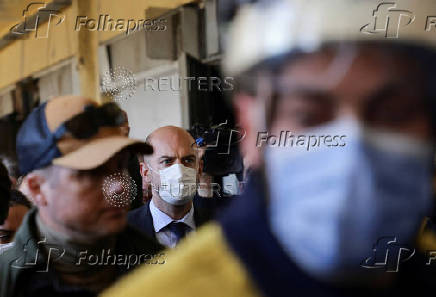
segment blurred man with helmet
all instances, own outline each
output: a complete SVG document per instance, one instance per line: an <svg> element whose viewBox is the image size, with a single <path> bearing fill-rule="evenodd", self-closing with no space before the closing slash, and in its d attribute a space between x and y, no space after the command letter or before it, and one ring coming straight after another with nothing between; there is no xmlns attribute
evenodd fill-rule
<svg viewBox="0 0 436 297"><path fill-rule="evenodd" d="M436 29L431 23L436 13L434 0L392 2L336 0L281 0L242 5L233 22L226 40L224 67L228 74L238 77L238 88L234 95L234 103L240 125L248 132L241 149L253 162L256 169L244 195L232 205L216 224L211 224L185 243L168 258L167 264L144 275L139 271L103 296L304 296L406 295L412 289L436 287L435 272L427 250L421 251L416 242L422 220L432 212L432 183L435 129ZM276 137L276 141L258 141L260 136ZM282 141L281 135L285 135L293 141ZM345 141L340 144L334 140L336 136Z"/></svg>

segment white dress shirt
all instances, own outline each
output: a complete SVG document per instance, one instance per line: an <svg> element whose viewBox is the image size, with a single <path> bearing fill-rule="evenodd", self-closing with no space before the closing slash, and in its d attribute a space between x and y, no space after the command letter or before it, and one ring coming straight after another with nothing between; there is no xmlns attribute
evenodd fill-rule
<svg viewBox="0 0 436 297"><path fill-rule="evenodd" d="M165 246L170 248L174 248L177 243L177 239L176 235L167 228L164 228L173 222L181 222L185 223L187 229L186 233L195 231L196 229L194 218L194 208L193 204L190 210L183 218L178 220L174 220L166 214L157 208L151 199L149 206L153 221L154 230L157 238L158 242Z"/></svg>

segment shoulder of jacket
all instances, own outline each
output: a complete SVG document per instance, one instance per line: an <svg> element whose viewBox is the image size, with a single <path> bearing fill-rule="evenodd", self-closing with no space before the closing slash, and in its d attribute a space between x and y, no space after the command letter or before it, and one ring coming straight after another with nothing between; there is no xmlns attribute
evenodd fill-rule
<svg viewBox="0 0 436 297"><path fill-rule="evenodd" d="M139 207L128 212L128 217L129 219L133 217L142 216L143 214L148 212L147 209L149 209L149 203L147 203Z"/></svg>
<svg viewBox="0 0 436 297"><path fill-rule="evenodd" d="M20 251L15 245L14 247L4 252L0 257L0 296L3 297L10 296L12 291L14 290L15 284L20 274L24 273L26 269L18 266L16 267L13 266L16 261L22 257L23 257L23 253L20 253Z"/></svg>
<svg viewBox="0 0 436 297"><path fill-rule="evenodd" d="M120 246L124 248L127 247L133 248L132 252L139 252L137 253L145 252L149 252L153 254L158 252L164 249L165 247L149 236L143 232L133 225L127 224L123 231L118 235L117 244L120 248ZM133 237L135 240L132 241Z"/></svg>

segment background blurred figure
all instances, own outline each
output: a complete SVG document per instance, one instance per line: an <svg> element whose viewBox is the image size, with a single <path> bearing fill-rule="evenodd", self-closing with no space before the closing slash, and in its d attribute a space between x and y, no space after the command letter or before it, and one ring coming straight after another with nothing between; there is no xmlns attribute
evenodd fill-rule
<svg viewBox="0 0 436 297"><path fill-rule="evenodd" d="M123 109L122 112L122 113L124 117L123 123L120 125L121 131L122 129L122 134L128 137L130 132L130 126L129 124L127 112L126 113Z"/></svg>
<svg viewBox="0 0 436 297"><path fill-rule="evenodd" d="M244 155L249 157L253 170L244 194L233 203L217 224L211 224L185 243L169 257L167 266L124 281L104 296L244 296L407 296L414 291L424 289L430 291L436 288L436 269L416 243L421 221L432 210L436 99L435 79L436 41L433 35L423 30L425 21L436 12L435 1L398 1L382 4L378 1L320 0L281 0L243 6L231 27L226 46L225 68L228 74L236 76L238 83L234 101L239 122L248 134L241 145Z"/></svg>
<svg viewBox="0 0 436 297"><path fill-rule="evenodd" d="M134 180L136 187L136 194L135 198L132 202L131 209L137 208L143 205L143 195L142 188L143 188L138 157L135 153L132 153L129 158L128 163L128 170L130 177ZM129 136L130 128L127 114L123 109L122 112L124 119L120 127L123 135L127 137Z"/></svg>
<svg viewBox="0 0 436 297"><path fill-rule="evenodd" d="M156 238L163 245L173 248L188 233L194 231L200 226L211 219L214 210L212 206L198 205L202 198L196 197L196 192L199 174L201 173L201 163L193 147L195 142L191 135L184 129L172 126L167 126L156 129L148 136L146 142L153 146L153 155L143 157L145 162L141 164L141 172L145 184L151 184L152 190L152 199L142 207L129 213L129 223L148 235Z"/></svg>
<svg viewBox="0 0 436 297"><path fill-rule="evenodd" d="M127 167L127 162L130 150L148 154L152 152L151 147L139 141L128 138L120 133L119 126L123 118L121 111L115 104L110 103L100 106L90 99L82 97L66 96L53 99L33 110L21 127L17 137L17 152L21 173L26 176L24 181L36 207L29 212L26 216L15 236L15 244L0 257L0 296L59 296L67 293L71 296L92 296L108 286L135 265L142 263L145 259L133 262L110 260L116 255L125 259L130 256L148 255L148 260L164 247L127 226L127 214L130 204L129 190L123 188ZM98 266L90 255L99 255L100 259Z"/></svg>
<svg viewBox="0 0 436 297"><path fill-rule="evenodd" d="M9 206L9 211L7 219L5 220L3 224L0 224L0 255L6 250L13 246L13 239L16 233L22 222L25 215L30 209L32 207L31 204L22 193L16 190L11 191Z"/></svg>
<svg viewBox="0 0 436 297"><path fill-rule="evenodd" d="M220 199L222 195L221 187L220 184L214 182L214 176L205 172L202 169L199 175L197 193L199 197L206 198ZM196 155L200 161L204 164L205 160L204 161L204 156L206 152L206 146L195 146Z"/></svg>
<svg viewBox="0 0 436 297"><path fill-rule="evenodd" d="M17 183L20 176L17 162L11 158L1 154L0 159L3 164L7 169L8 173L12 183L12 188L17 188Z"/></svg>
<svg viewBox="0 0 436 297"><path fill-rule="evenodd" d="M142 179L142 189L143 197L142 195L143 203L145 204L151 200L152 198L153 193L151 183L146 181L146 177L142 174L143 167L145 164L145 159L141 156L137 157L140 161L140 171Z"/></svg>
<svg viewBox="0 0 436 297"><path fill-rule="evenodd" d="M245 136L245 132L231 123L229 119L219 124L210 124L208 127L200 124L195 124L190 128L189 132L196 141L195 149L203 164L198 193L202 197L217 199L220 207L224 207L230 203L236 196L241 194L240 188L244 168L243 165L243 159L240 152L238 144Z"/></svg>
<svg viewBox="0 0 436 297"><path fill-rule="evenodd" d="M9 204L11 186L11 182L9 178L8 172L5 166L0 162L0 224L4 224L3 223L6 218L8 214Z"/></svg>

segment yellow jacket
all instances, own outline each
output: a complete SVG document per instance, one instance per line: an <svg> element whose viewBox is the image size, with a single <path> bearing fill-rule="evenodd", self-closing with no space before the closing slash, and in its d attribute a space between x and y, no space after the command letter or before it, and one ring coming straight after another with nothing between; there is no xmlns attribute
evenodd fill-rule
<svg viewBox="0 0 436 297"><path fill-rule="evenodd" d="M200 229L195 235L181 243L176 249L168 252L164 264L153 268L146 266L138 269L101 295L103 297L118 297L123 296L134 297L138 296L167 297L177 296L196 297L261 297L260 293L251 280L237 257L232 253L223 236L220 225L215 224L209 224Z"/></svg>

